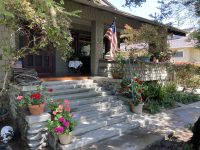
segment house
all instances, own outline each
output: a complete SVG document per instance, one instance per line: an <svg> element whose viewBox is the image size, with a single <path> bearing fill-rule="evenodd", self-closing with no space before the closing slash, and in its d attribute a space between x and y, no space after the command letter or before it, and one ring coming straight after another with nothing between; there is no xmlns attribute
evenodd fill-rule
<svg viewBox="0 0 200 150"><path fill-rule="evenodd" d="M135 28L139 28L142 24L149 24L158 26L160 25L153 21L143 18L126 13L119 10L111 4L105 0L101 0L99 4L95 4L86 0L65 0L65 7L67 11L81 10L80 18L72 17L71 31L73 39L72 47L74 50L74 57L78 58L83 64L80 71L82 75L89 75L93 76L98 75L99 66L99 62L103 57L103 53L105 53L104 35L106 31L112 22L115 17L116 19L116 23L118 39L119 38L120 31L124 28L124 24L128 24L135 27ZM63 76L71 75L68 66L69 62L64 62L60 57L58 52L50 47L46 47L48 52L42 52L38 55L29 55L21 61L24 68L35 68L40 76L46 77ZM171 27L169 27L167 32L179 35L185 35L184 31ZM18 47L22 46L24 41L23 37L16 37L15 43L17 48ZM0 32L4 34L4 28L0 28Z"/></svg>
<svg viewBox="0 0 200 150"><path fill-rule="evenodd" d="M195 40L188 40L188 37L179 36L175 36L175 37L168 41L171 49L173 53L172 54L171 62L178 63L187 63L200 64L200 51L199 49L195 47Z"/></svg>

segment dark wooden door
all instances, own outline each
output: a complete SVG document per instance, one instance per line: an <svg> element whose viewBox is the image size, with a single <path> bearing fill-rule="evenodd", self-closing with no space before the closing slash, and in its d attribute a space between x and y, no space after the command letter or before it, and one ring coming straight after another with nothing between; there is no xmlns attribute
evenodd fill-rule
<svg viewBox="0 0 200 150"><path fill-rule="evenodd" d="M37 73L38 71L39 76L51 76L55 74L55 58L54 53L50 52L52 53L44 52L46 51L42 51L37 55L30 55L26 56L23 60L23 67L26 68L32 68L36 69Z"/></svg>

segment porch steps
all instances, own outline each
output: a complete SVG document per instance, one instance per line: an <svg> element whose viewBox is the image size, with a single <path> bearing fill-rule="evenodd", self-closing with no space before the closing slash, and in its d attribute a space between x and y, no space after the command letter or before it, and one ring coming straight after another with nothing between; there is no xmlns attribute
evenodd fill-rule
<svg viewBox="0 0 200 150"><path fill-rule="evenodd" d="M64 95L78 93L88 92L91 90L84 88L75 88L73 89L69 89L65 90L67 89L63 90L64 89L58 90L59 89L52 91L54 92L50 92L49 95L53 96L60 95Z"/></svg>
<svg viewBox="0 0 200 150"><path fill-rule="evenodd" d="M89 105L88 106L93 104L105 101L108 101L113 98L110 96L100 96L96 97L85 98L74 100L70 100L70 106L73 110L74 109L82 107L85 107L85 105Z"/></svg>
<svg viewBox="0 0 200 150"><path fill-rule="evenodd" d="M126 117L127 113L123 113L116 115L112 117L109 116L109 117L102 118L89 120L83 122L78 124L76 128L77 129L73 131L73 135L80 135L87 132L94 130L110 125L122 122L125 122L126 121Z"/></svg>
<svg viewBox="0 0 200 150"><path fill-rule="evenodd" d="M127 122L128 115L130 115L129 108L123 104L123 102L119 100L116 96L110 95L110 92L105 91L90 79L88 80L69 81L61 82L56 81L46 82L42 83L48 88L52 88L54 90L51 94L53 99L57 100L61 98L70 100L70 104L71 110L74 114L74 119L77 120L78 124L73 132L74 138L71 144L67 145L60 145L58 141L56 145L52 145L51 144L56 142L49 143L55 150L65 150L80 149L80 148L98 141L121 135L124 132L129 131L132 129L139 127L139 123L137 121L133 121L130 123Z"/></svg>
<svg viewBox="0 0 200 150"><path fill-rule="evenodd" d="M102 94L100 93L98 93L94 91L87 91L89 92L76 93L70 94L66 95L68 94L64 95L58 95L52 96L52 99L63 99L74 100L83 98L94 97L99 96ZM106 93L101 93L104 94L105 96Z"/></svg>
<svg viewBox="0 0 200 150"><path fill-rule="evenodd" d="M71 80L57 81L53 81L45 82L41 83L44 85L42 86L52 87L50 86L64 85L76 84L80 84L91 83L92 85L93 81L92 79L88 79L86 80Z"/></svg>
<svg viewBox="0 0 200 150"><path fill-rule="evenodd" d="M132 130L138 127L139 127L139 123L135 123L131 124L130 123L122 122L123 123L119 123L104 127L100 128L101 129L91 131L86 133L82 135L78 138L74 140L71 144L67 145L63 145L59 144L57 148L57 150L71 150L80 148L93 143L110 138L120 136L125 132L131 131Z"/></svg>

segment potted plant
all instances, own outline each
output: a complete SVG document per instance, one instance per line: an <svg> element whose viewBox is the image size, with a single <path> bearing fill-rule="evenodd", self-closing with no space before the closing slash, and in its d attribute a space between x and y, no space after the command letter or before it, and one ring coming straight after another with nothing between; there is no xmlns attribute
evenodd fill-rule
<svg viewBox="0 0 200 150"><path fill-rule="evenodd" d="M29 111L31 114L32 115L39 115L43 113L44 111L44 110L46 95L42 94L41 93L40 89L42 88L38 87L36 92L33 92L33 93L22 96L21 95L17 96L18 106L23 107L28 107Z"/></svg>
<svg viewBox="0 0 200 150"><path fill-rule="evenodd" d="M48 122L48 127L50 132L57 135L59 140L61 144L65 145L70 143L72 138L72 136L71 132L73 131L76 124L76 121L74 121L73 116L73 115L70 111L69 101L68 100L64 100L64 105L60 104L59 103L57 107L54 106L56 105L52 105L54 110L52 110L54 117L50 120Z"/></svg>
<svg viewBox="0 0 200 150"><path fill-rule="evenodd" d="M111 71L112 77L115 79L119 79L123 78L124 74L124 70L125 60L121 54L119 53L118 53L115 58L115 64L112 66Z"/></svg>
<svg viewBox="0 0 200 150"><path fill-rule="evenodd" d="M142 97L142 93L144 92L143 85L143 81L140 80L138 76L134 76L134 77L131 82L131 86L132 98L130 102L131 111L136 113L138 114L142 114L143 106L144 105Z"/></svg>

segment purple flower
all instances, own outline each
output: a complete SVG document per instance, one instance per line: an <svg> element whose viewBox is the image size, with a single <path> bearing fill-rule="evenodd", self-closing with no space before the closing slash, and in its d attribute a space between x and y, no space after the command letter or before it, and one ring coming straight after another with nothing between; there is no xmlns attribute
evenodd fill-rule
<svg viewBox="0 0 200 150"><path fill-rule="evenodd" d="M55 127L54 130L56 133L63 133L64 131L64 127L60 126L59 127Z"/></svg>
<svg viewBox="0 0 200 150"><path fill-rule="evenodd" d="M69 127L69 122L68 121L64 121L63 123L65 127Z"/></svg>
<svg viewBox="0 0 200 150"><path fill-rule="evenodd" d="M60 117L59 120L59 122L64 122L65 121L64 117Z"/></svg>

